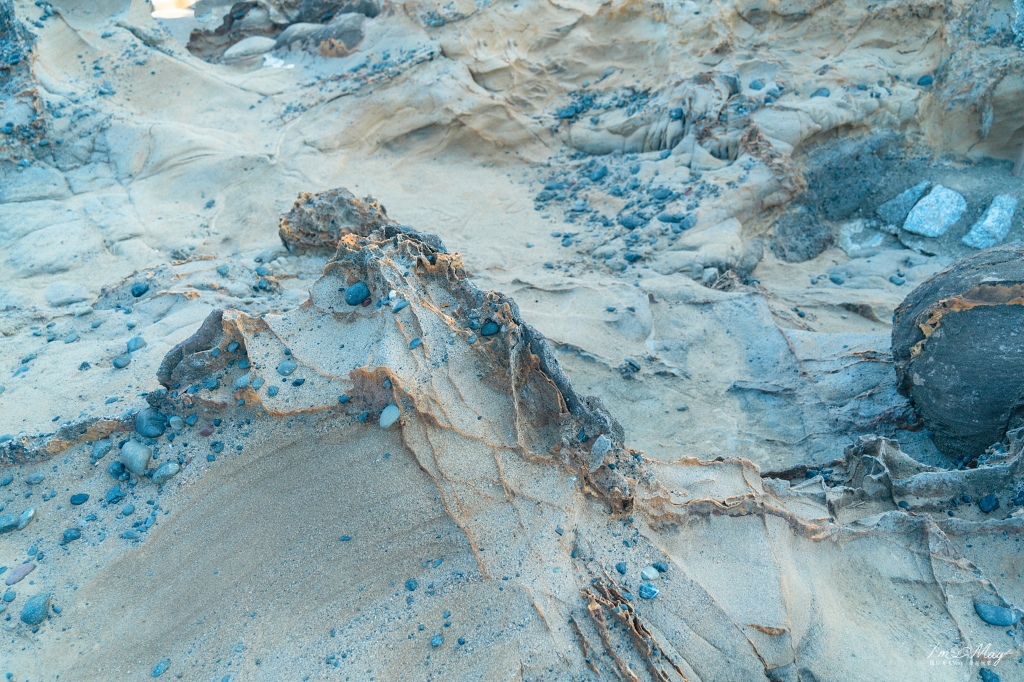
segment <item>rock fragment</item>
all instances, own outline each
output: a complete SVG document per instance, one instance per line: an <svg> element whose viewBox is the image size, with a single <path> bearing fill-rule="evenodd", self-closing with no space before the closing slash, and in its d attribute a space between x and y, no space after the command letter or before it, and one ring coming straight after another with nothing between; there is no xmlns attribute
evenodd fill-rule
<svg viewBox="0 0 1024 682"><path fill-rule="evenodd" d="M357 234L365 237L374 229L394 222L387 215L384 207L376 200L370 197L360 200L345 188L338 188L315 194L302 192L290 211L280 218L279 235L288 251L326 251L333 254L341 237L347 234Z"/></svg>
<svg viewBox="0 0 1024 682"><path fill-rule="evenodd" d="M906 219L915 205L921 198L931 183L926 180L902 192L892 199L881 204L876 210L877 215L886 223L892 225L901 225Z"/></svg>
<svg viewBox="0 0 1024 682"><path fill-rule="evenodd" d="M382 410L379 421L380 428L386 429L393 425L400 417L400 411L396 404L390 404Z"/></svg>
<svg viewBox="0 0 1024 682"><path fill-rule="evenodd" d="M1021 613L1017 611L998 606L975 602L974 607L979 617L985 622L991 625L1002 627L1009 627L1015 625L1021 618Z"/></svg>
<svg viewBox="0 0 1024 682"><path fill-rule="evenodd" d="M152 476L153 483L157 485L162 485L178 474L180 470L178 462L170 461L162 464L155 470Z"/></svg>
<svg viewBox="0 0 1024 682"><path fill-rule="evenodd" d="M941 185L937 185L912 208L903 225L905 231L921 236L932 238L939 237L961 218L967 207L966 201L962 195Z"/></svg>
<svg viewBox="0 0 1024 682"><path fill-rule="evenodd" d="M50 607L52 593L47 592L42 594L35 595L28 600L22 610L20 618L23 623L33 626L41 624L47 618Z"/></svg>
<svg viewBox="0 0 1024 682"><path fill-rule="evenodd" d="M1017 207L1017 199L1009 195L997 195L980 219L974 224L969 232L962 239L962 243L977 249L989 248L1001 242L1007 235L1012 225L1012 220Z"/></svg>
<svg viewBox="0 0 1024 682"><path fill-rule="evenodd" d="M143 476L152 456L152 452L150 448L134 441L128 441L121 449L121 453L120 460L124 465L126 469L137 476Z"/></svg>

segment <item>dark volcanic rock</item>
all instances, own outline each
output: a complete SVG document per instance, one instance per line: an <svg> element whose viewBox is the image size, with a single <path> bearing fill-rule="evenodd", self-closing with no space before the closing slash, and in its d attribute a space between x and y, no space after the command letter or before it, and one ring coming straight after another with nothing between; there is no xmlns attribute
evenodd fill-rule
<svg viewBox="0 0 1024 682"><path fill-rule="evenodd" d="M937 448L954 458L976 457L992 444L1002 440L1007 430L1024 424L1024 334L1020 333L1024 316L1024 245L1015 244L998 247L964 258L915 289L896 310L892 334L892 347L899 391L910 398L932 433Z"/></svg>

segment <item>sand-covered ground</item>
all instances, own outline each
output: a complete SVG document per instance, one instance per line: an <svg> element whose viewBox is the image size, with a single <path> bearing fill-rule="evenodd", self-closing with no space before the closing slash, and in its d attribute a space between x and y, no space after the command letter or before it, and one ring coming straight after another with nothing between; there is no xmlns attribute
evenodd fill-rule
<svg viewBox="0 0 1024 682"><path fill-rule="evenodd" d="M893 314L913 289L984 247L1024 240L1023 179L1013 174L1024 140L1024 25L1010 0L840 2L516 0L391 1L275 0L196 4L191 17L158 20L145 0L0 2L0 580L0 672L12 680L647 680L1024 680L1020 535L1024 530L1020 432L955 447L921 413L893 366ZM999 345L1013 374L1018 342Z"/></svg>

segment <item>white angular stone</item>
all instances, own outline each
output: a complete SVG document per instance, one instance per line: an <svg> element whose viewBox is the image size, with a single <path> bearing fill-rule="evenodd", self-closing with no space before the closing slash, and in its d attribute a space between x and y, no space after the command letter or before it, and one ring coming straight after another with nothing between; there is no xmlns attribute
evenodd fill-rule
<svg viewBox="0 0 1024 682"><path fill-rule="evenodd" d="M936 185L931 192L914 206L903 225L904 230L913 234L931 238L939 237L947 231L949 227L956 223L967 209L967 203L963 196L956 192L941 185Z"/></svg>
<svg viewBox="0 0 1024 682"><path fill-rule="evenodd" d="M589 463L589 470L591 473L595 471L602 465L604 458L610 450L612 446L612 441L603 434L600 434L592 446L591 453L591 457Z"/></svg>
<svg viewBox="0 0 1024 682"><path fill-rule="evenodd" d="M977 249L990 248L1003 240L1009 232L1018 202L1016 198L1010 195L997 195L983 215L972 227L969 233L962 238L962 243Z"/></svg>

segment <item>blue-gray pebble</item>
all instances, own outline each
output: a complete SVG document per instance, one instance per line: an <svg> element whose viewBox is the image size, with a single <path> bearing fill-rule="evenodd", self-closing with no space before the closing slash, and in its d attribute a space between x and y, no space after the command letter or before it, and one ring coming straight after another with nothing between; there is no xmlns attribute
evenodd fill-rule
<svg viewBox="0 0 1024 682"><path fill-rule="evenodd" d="M166 417L160 412L151 408L145 408L138 412L135 419L135 431L146 438L157 438L165 432L166 424Z"/></svg>
<svg viewBox="0 0 1024 682"><path fill-rule="evenodd" d="M361 303L370 296L370 292L366 284L360 281L352 285L345 290L344 295L345 301L350 305L355 306Z"/></svg>

